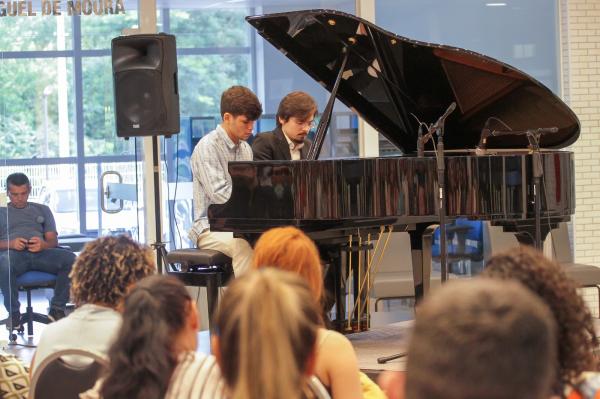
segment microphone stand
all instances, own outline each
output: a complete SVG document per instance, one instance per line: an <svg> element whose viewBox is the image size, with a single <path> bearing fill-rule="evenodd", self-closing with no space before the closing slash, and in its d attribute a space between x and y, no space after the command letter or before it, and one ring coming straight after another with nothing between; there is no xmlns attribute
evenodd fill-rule
<svg viewBox="0 0 600 399"><path fill-rule="evenodd" d="M541 252L543 244L541 234L541 223L542 189L541 184L543 176L543 168L540 147L540 139L543 134L551 133L555 133L560 130L556 127L550 127L548 128L540 128L517 131L492 131L490 136L521 135L525 135L529 142L529 147L531 152L532 158L534 208L535 228L534 247ZM485 143L482 133L482 138L481 142Z"/></svg>
<svg viewBox="0 0 600 399"><path fill-rule="evenodd" d="M530 148L532 152L533 189L534 198L535 222L535 238L534 245L537 250L542 251L541 226L541 201L542 203L541 194L542 192L541 183L543 175L543 167L542 163L539 143L542 131L538 130L527 130L527 137L530 144Z"/></svg>
<svg viewBox="0 0 600 399"><path fill-rule="evenodd" d="M440 238L440 256L441 282L443 283L447 281L448 277L446 237L446 211L445 188L445 163L443 138L444 132L443 120L437 130L437 145L436 158L437 166L438 188L438 203Z"/></svg>
<svg viewBox="0 0 600 399"><path fill-rule="evenodd" d="M436 158L438 182L438 208L439 212L440 244L441 278L442 283L446 282L448 277L446 238L446 212L445 189L445 169L444 146L443 140L445 119L455 108L456 104L452 103L446 112L436 123L431 126L426 134L422 136L422 131L419 126L417 148L418 146L418 157L422 157L425 143L432 137L434 133L437 133L437 143ZM389 356L381 357L377 359L377 364L382 364L407 356L406 351Z"/></svg>

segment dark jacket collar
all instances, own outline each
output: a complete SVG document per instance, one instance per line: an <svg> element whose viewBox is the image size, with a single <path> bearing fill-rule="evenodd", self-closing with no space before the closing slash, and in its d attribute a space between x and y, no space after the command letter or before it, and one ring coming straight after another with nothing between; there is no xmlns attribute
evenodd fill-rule
<svg viewBox="0 0 600 399"><path fill-rule="evenodd" d="M281 126L277 126L273 132L274 136L278 138L279 144L283 152L284 148L287 155L287 160L291 160L290 148L287 140L282 130ZM306 138L304 141L304 146L300 150L301 155L301 159L306 159L312 142Z"/></svg>

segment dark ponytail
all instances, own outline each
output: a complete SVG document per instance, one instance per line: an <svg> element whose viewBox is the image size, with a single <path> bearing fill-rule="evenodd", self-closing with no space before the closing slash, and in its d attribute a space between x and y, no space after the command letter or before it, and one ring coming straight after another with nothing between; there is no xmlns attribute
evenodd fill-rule
<svg viewBox="0 0 600 399"><path fill-rule="evenodd" d="M144 279L136 286L126 298L124 308L122 326L114 343L109 351L110 367L100 392L104 399L136 398L153 399L162 399L167 391L169 382L177 363L177 359L173 349L176 336L184 328L187 312L192 301L183 284L173 277L155 275Z"/></svg>

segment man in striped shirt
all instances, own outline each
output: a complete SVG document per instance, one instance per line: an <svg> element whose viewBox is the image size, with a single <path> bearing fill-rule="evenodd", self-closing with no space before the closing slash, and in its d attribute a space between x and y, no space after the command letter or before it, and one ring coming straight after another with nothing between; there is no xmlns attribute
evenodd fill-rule
<svg viewBox="0 0 600 399"><path fill-rule="evenodd" d="M253 253L251 246L244 239L234 238L231 232L211 232L207 216L208 205L225 203L230 197L232 189L232 181L228 171L228 161L253 161L253 154L250 145L245 141L251 136L255 121L262 115L262 107L256 95L247 88L242 86L232 86L222 94L220 108L222 121L220 125L201 139L196 146L191 157L191 167L193 176L194 213L195 221L188 235L198 248L217 250L232 258L234 272L236 276L243 274L250 266Z"/></svg>

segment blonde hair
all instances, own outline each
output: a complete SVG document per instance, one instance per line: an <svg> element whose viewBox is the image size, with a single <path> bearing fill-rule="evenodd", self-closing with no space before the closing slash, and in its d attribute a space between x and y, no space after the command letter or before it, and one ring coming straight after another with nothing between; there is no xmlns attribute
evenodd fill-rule
<svg viewBox="0 0 600 399"><path fill-rule="evenodd" d="M87 244L82 252L77 258L69 276L71 280L71 297L77 306L88 303L102 304L107 306L116 307L125 295L129 286L145 277L155 273L156 269L151 249L124 235L116 236L101 237Z"/></svg>
<svg viewBox="0 0 600 399"><path fill-rule="evenodd" d="M221 370L233 399L252 399L299 398L306 383L306 373L310 358L314 351L320 319L318 308L310 290L305 281L296 275L270 268L259 271L255 271L235 280L228 288L216 316L216 333L219 337L220 361Z"/></svg>
<svg viewBox="0 0 600 399"><path fill-rule="evenodd" d="M255 245L252 268L273 267L292 272L301 276L307 281L316 299L321 300L323 289L323 279L321 262L317 248L313 241L300 230L292 226L273 228L263 233Z"/></svg>

